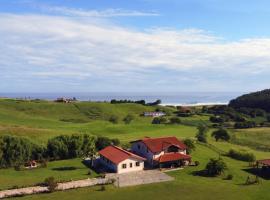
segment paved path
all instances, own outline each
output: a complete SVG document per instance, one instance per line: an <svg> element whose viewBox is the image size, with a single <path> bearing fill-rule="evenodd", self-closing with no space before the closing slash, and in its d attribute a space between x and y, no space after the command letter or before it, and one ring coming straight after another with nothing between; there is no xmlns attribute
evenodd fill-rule
<svg viewBox="0 0 270 200"><path fill-rule="evenodd" d="M72 181L64 183L59 183L56 189L57 190L65 190L77 188L86 187L102 184L105 184L110 182L110 180L106 178L95 178L91 179L80 180L76 181ZM10 197L27 195L41 193L48 192L48 188L47 187L37 186L35 187L31 187L23 188L8 190L0 191L0 199Z"/></svg>
<svg viewBox="0 0 270 200"><path fill-rule="evenodd" d="M146 184L162 182L170 181L174 180L174 178L158 170L144 170L146 171L133 172L121 174L107 174L106 177L107 178L111 179L112 178L116 180L115 183L114 181L115 186L120 187L130 186Z"/></svg>

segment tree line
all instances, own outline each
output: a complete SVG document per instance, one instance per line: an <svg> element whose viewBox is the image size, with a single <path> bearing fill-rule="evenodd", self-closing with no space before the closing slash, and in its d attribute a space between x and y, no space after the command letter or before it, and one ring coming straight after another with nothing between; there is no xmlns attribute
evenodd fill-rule
<svg viewBox="0 0 270 200"><path fill-rule="evenodd" d="M45 160L54 160L69 159L79 157L95 157L96 152L112 144L115 145L119 145L120 143L118 139L112 139L105 137L99 137L93 136L86 134L75 134L71 135L61 135L48 140L47 145L42 145L34 143L30 140L26 138L19 137L7 135L5 136L0 136L0 168L14 167L22 165L31 160L36 160L40 161Z"/></svg>

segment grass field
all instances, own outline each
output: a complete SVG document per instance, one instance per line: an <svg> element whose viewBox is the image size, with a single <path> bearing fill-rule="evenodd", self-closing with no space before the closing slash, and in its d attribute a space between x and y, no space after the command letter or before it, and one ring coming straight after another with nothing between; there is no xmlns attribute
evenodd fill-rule
<svg viewBox="0 0 270 200"><path fill-rule="evenodd" d="M113 200L140 199L152 200L150 199L169 200L182 199L186 200L201 199L222 199L226 200L237 199L241 200L262 199L270 199L270 194L269 192L270 182L264 179L260 185L245 186L244 184L249 174L242 169L248 168L247 163L238 161L225 157L223 158L229 166L228 172L234 175L233 180L222 180L225 176L214 178L195 176L193 173L204 168L206 163L210 157L218 157L218 154L206 147L197 144L197 149L192 155L194 160L199 160L201 164L197 167L189 167L179 171L169 172L168 174L175 177L175 181L164 183L154 184L123 188L116 188L112 186L106 186L106 191L99 191L99 187L86 188L73 190L62 192L58 192L51 194L45 194L22 197L17 199L42 199L40 200L55 199L70 200L75 198L78 199L94 199L96 200L109 199Z"/></svg>
<svg viewBox="0 0 270 200"><path fill-rule="evenodd" d="M133 104L122 104L96 103L84 102L73 104L65 104L41 101L33 102L10 100L0 100L0 135L8 134L27 137L34 142L46 144L46 141L50 138L61 134L84 133L95 135L106 136L112 138L119 138L122 143L126 143L132 140L148 136L154 137L175 135L179 138L191 138L195 136L197 131L195 126L199 123L209 123L208 116L198 115L181 119L183 123L180 125L151 125L151 118L142 117L139 115L145 111L155 110L157 107L152 107ZM195 176L194 172L203 169L210 158L220 156L214 151L208 147L197 144L197 149L192 154L193 160L198 160L201 164L197 167L189 167L180 171L170 172L169 174L175 177L175 181L171 182L124 188L119 189L112 186L106 186L106 191L99 191L99 187L86 188L48 194L36 195L23 197L17 199L61 199L65 200L74 199L110 199L114 200L123 199L160 199L158 200L190 199L270 199L270 181L263 179L262 184L258 185L247 186L243 185L247 177L252 175L245 171L248 167L248 163L231 159L227 157L223 157L229 168L224 177L211 178ZM8 188L16 186L32 185L41 182L48 176L55 176L58 180L83 179L89 177L88 173L89 169L81 163L81 159L74 159L61 161L49 162L47 168L38 169L26 171L16 171L13 169L0 169L0 189ZM255 147L269 146L270 129L264 128L257 128L255 129L245 129L231 132L234 136L234 143L222 142L217 142L210 136L212 129L209 133L208 140L210 144L223 151L227 151L231 149L245 150L254 153L258 159L270 158L270 152ZM135 120L130 124L126 125L121 121L127 114L131 114L135 116ZM111 115L119 116L119 124L112 124L108 120ZM222 179L229 173L235 177L231 181ZM175 111L171 108L166 108L171 114ZM91 176L96 176L93 172Z"/></svg>

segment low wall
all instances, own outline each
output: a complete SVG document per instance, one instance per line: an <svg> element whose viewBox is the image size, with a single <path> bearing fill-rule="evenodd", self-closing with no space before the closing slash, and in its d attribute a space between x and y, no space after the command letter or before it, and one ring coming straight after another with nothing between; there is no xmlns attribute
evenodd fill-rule
<svg viewBox="0 0 270 200"><path fill-rule="evenodd" d="M62 183L58 183L56 190L66 190L78 188L93 186L98 185L107 184L112 183L111 179L105 178L94 178L92 179L87 179L83 180L73 181ZM34 194L41 193L49 192L48 187L36 186L35 187L31 187L23 188L8 190L0 191L0 199L11 197L21 196Z"/></svg>

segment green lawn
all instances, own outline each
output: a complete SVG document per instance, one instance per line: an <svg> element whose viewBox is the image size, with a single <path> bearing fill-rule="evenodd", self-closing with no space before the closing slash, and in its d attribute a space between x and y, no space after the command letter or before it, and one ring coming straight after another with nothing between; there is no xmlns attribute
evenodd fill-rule
<svg viewBox="0 0 270 200"><path fill-rule="evenodd" d="M246 179L249 174L242 169L247 168L247 163L238 161L224 157L225 160L229 167L228 173L234 174L234 180L223 180L224 176L215 178L203 177L193 175L193 172L203 169L209 158L218 156L215 152L206 147L197 144L197 149L192 155L194 160L200 160L200 166L196 167L189 167L179 171L169 172L168 174L175 177L175 181L170 182L123 188L116 188L112 186L106 186L106 191L99 191L99 187L95 187L79 189L62 192L58 192L51 194L46 194L27 196L19 199L41 199L39 200L55 199L70 200L75 198L78 199L93 199L98 200L109 199L114 200L139 199L150 200L154 199L163 200L173 200L177 199L181 200L206 199L214 200L219 199L229 200L234 199L243 199L247 200L260 199L269 199L270 195L269 190L270 182L263 180L261 185L257 185L247 186L243 185Z"/></svg>
<svg viewBox="0 0 270 200"><path fill-rule="evenodd" d="M65 181L81 179L85 179L90 177L94 177L97 175L92 171L91 175L88 176L89 168L82 164L82 159L72 159L70 160L64 160L60 161L48 162L47 168L39 168L30 170L26 169L21 171L17 171L13 168L7 169L0 169L0 190L10 188L14 186L20 186L18 187L26 186L30 186L34 185L38 183L43 183L46 178L51 176L55 177L58 181Z"/></svg>

